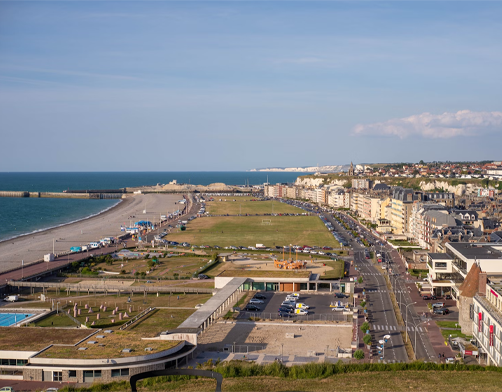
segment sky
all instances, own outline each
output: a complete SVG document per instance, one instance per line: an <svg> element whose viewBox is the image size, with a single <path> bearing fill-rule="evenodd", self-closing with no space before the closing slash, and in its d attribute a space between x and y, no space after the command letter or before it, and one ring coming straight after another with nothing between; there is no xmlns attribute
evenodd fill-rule
<svg viewBox="0 0 502 392"><path fill-rule="evenodd" d="M502 2L432 1L367 1L132 1L126 2L80 1L0 1L0 171L168 171L243 170L268 167L288 167L355 163L410 162L444 160L501 160L502 130Z"/></svg>

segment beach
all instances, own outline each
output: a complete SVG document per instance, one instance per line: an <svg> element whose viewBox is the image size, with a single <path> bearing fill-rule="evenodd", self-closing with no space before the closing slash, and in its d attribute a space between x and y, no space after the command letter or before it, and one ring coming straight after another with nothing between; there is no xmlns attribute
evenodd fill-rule
<svg viewBox="0 0 502 392"><path fill-rule="evenodd" d="M108 237L114 237L125 233L120 231L121 225L128 226L139 220L148 220L154 223L158 223L161 215L166 215L184 207L175 203L182 198L181 195L165 194L141 194L128 197L112 208L100 214L77 222L8 240L0 242L0 272L21 266L23 259L25 266L43 258L44 255L53 252L53 239L55 254L67 251L73 246L79 246Z"/></svg>

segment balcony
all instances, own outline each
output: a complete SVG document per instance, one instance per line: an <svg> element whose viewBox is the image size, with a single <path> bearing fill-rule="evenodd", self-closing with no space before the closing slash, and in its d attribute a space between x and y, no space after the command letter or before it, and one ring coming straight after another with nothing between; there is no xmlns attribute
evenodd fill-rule
<svg viewBox="0 0 502 392"><path fill-rule="evenodd" d="M461 275L465 278L466 277L468 272L464 263L459 262L459 261L456 260L452 262L453 269L457 271Z"/></svg>
<svg viewBox="0 0 502 392"><path fill-rule="evenodd" d="M474 297L483 309L483 310L487 312L491 318L497 322L499 326L497 329L501 330L500 329L502 326L502 314L483 296L479 296L477 293Z"/></svg>

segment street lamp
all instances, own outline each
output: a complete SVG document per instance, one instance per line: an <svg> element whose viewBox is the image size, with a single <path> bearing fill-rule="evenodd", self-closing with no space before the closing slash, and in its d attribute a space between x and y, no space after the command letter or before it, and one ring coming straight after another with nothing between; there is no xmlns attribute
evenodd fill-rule
<svg viewBox="0 0 502 392"><path fill-rule="evenodd" d="M415 342L414 346L415 360L417 359L417 330L419 325L426 323L430 321L430 319L427 319L423 321L418 323L419 324L413 324L413 325L415 329Z"/></svg>
<svg viewBox="0 0 502 392"><path fill-rule="evenodd" d="M407 320L408 316L408 306L416 304L418 302L414 302L407 305L400 302L399 301L399 305L405 305L406 310L406 320L405 324L406 332L406 343L408 340L408 332L407 334L408 328L407 330L408 322Z"/></svg>

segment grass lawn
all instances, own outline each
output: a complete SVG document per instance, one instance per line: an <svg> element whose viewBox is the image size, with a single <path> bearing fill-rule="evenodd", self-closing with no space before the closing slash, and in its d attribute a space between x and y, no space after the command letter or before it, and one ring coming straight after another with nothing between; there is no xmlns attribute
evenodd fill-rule
<svg viewBox="0 0 502 392"><path fill-rule="evenodd" d="M259 243L268 247L289 245L290 244L339 247L338 243L327 229L319 218L314 216L272 216L266 218L271 220L271 225L262 225L263 217L248 216L250 217L212 217L197 219L188 225L186 231L170 234L168 239L180 242L184 241L198 245L239 246L254 246Z"/></svg>
<svg viewBox="0 0 502 392"><path fill-rule="evenodd" d="M462 333L460 328L456 330L448 330L442 329L440 330L442 335L445 340L446 341L452 334L452 337L460 337L464 339L468 340L473 337L471 336L473 335L466 335Z"/></svg>
<svg viewBox="0 0 502 392"><path fill-rule="evenodd" d="M452 392L465 391L481 391L492 392L499 391L502 380L502 375L498 372L475 372L457 371L453 372L431 371L405 371L379 372L374 371L370 373L354 373L342 374L325 378L299 379L294 380L277 377L257 377L223 378L222 390L228 392L243 392L252 391L283 392L287 391L310 392L322 392L336 390L342 390L348 392L369 392L378 391L385 392L408 391ZM160 391L211 392L215 390L216 381L212 379L199 378L186 380L178 379L167 382L159 379L138 383L138 391ZM128 381L111 385L105 391L114 392L131 390ZM96 384L96 389L65 389L59 391L68 391L97 392L105 389Z"/></svg>
<svg viewBox="0 0 502 392"><path fill-rule="evenodd" d="M406 247L407 246L416 246L411 243L407 241L401 240L389 240L388 242L396 246Z"/></svg>
<svg viewBox="0 0 502 392"><path fill-rule="evenodd" d="M148 274L148 278L174 278L175 276L184 277L190 277L210 260L210 256L204 257L176 257L160 258L158 262ZM95 266L100 267L105 270L111 272L120 272L123 270L127 273L120 276L131 277L137 272L148 272L150 269L147 265L148 260L127 260L125 261L115 261L111 266L104 263L101 263Z"/></svg>
<svg viewBox="0 0 502 392"><path fill-rule="evenodd" d="M142 335L133 331L115 331L109 334L103 333L104 338L97 338L97 334L76 346L54 346L43 352L37 357L44 358L58 358L81 359L116 358L128 357L155 353L169 349L179 344L179 341L152 341L142 340ZM121 352L126 348L130 348L133 352ZM85 351L77 350L81 347L87 347ZM96 341L98 344L89 344L88 341ZM148 352L144 352L147 347L153 348ZM103 343L103 347L98 345Z"/></svg>
<svg viewBox="0 0 502 392"><path fill-rule="evenodd" d="M0 335L0 350L35 351L40 350L52 344L74 344L88 336L94 332L93 330L73 329L41 328L21 327L2 327Z"/></svg>
<svg viewBox="0 0 502 392"><path fill-rule="evenodd" d="M9 304L4 306L4 308L10 308L37 309L50 309L52 305L48 302L40 302L42 301L32 302L31 301L26 303L22 302L18 302Z"/></svg>
<svg viewBox="0 0 502 392"><path fill-rule="evenodd" d="M128 329L144 337L155 337L161 332L174 329L176 328L192 314L195 312L195 309L191 310L185 309L159 309L153 314L149 316L137 324Z"/></svg>
<svg viewBox="0 0 502 392"><path fill-rule="evenodd" d="M436 324L441 328L460 328L459 325L458 321L436 321Z"/></svg>
<svg viewBox="0 0 502 392"><path fill-rule="evenodd" d="M64 313L54 314L39 321L35 323L35 326L40 327L75 327L78 325L72 320Z"/></svg>
<svg viewBox="0 0 502 392"><path fill-rule="evenodd" d="M332 267L334 269L326 271L324 274L323 273L320 277L321 280L327 280L343 278L344 274L344 261L342 260L323 260L323 264L324 263L328 266Z"/></svg>
<svg viewBox="0 0 502 392"><path fill-rule="evenodd" d="M220 215L224 214L235 215L241 214L242 215L249 214L254 215L256 214L275 213L279 214L284 213L303 213L304 211L299 208L283 203L276 201L249 201L249 198L245 201L235 197L235 203L233 198L226 198L227 201L220 201L218 197L215 202L207 202L206 206L206 210L209 214L216 215Z"/></svg>

